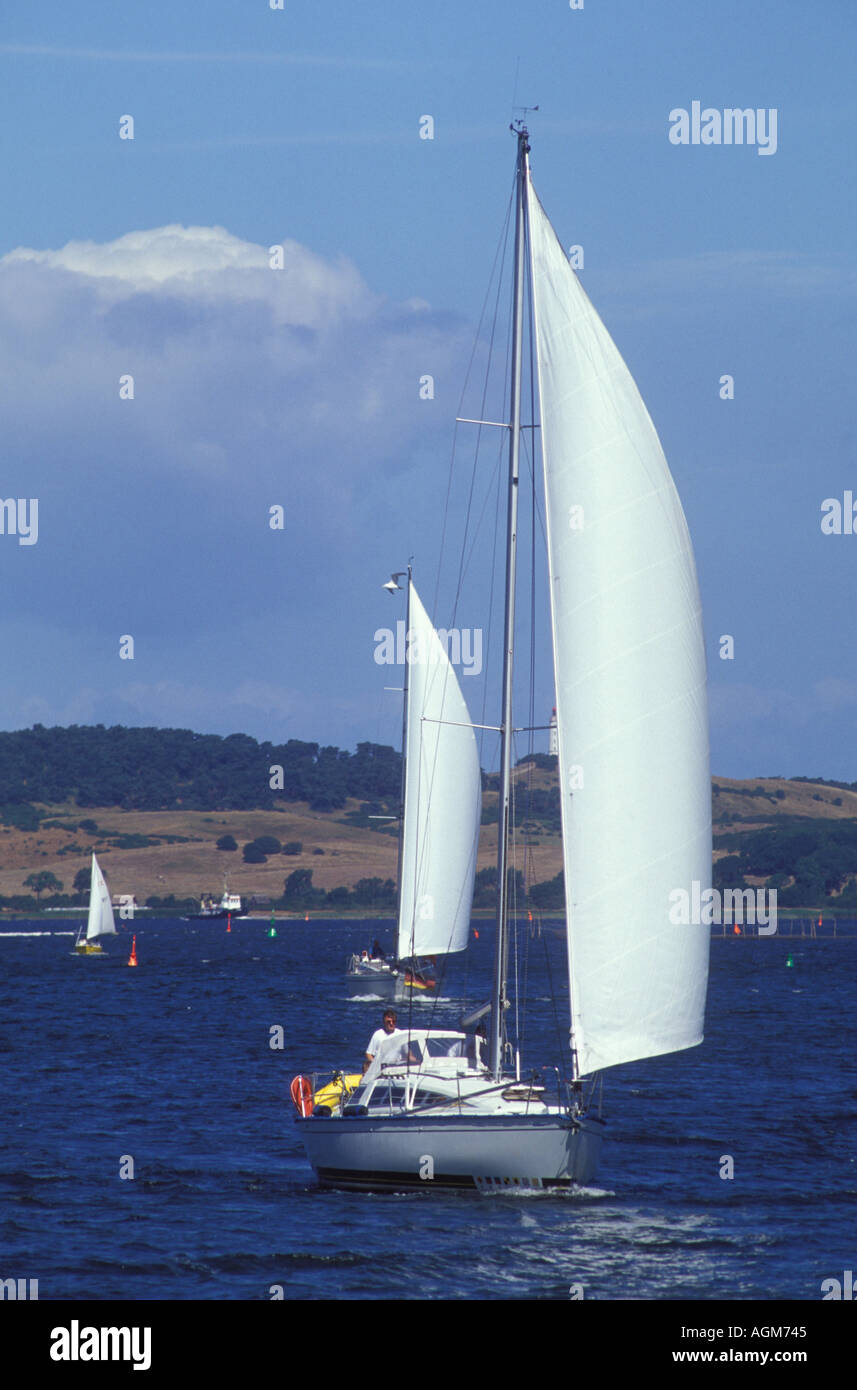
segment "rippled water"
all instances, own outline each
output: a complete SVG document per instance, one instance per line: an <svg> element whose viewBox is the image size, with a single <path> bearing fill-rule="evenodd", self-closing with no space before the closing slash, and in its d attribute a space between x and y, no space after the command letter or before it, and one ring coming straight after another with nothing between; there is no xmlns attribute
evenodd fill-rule
<svg viewBox="0 0 857 1390"><path fill-rule="evenodd" d="M263 922L224 924L136 922L139 969L126 968L130 932L107 944L107 959L72 959L70 924L10 923L0 933L0 1058L7 1097L0 1155L0 1277L39 1278L39 1299L267 1299L276 1283L288 1298L568 1298L571 1284L582 1284L587 1299L819 1299L821 1281L857 1267L853 1216L857 1184L857 1027L854 1017L857 940L714 940L706 1042L692 1051L619 1069L604 1078L606 1129L601 1171L592 1187L575 1195L349 1194L319 1191L294 1133L287 1084L297 1070L357 1068L383 1006L345 998L341 979L346 956L379 935L389 941L389 923L282 922L271 939ZM519 966L531 1002L524 1063L554 1063L565 1011L554 1019L549 990L564 978L564 942L555 922L537 939L523 938ZM455 1025L462 991L475 1003L488 996L493 927L478 922L479 938L450 968L438 1002L414 1006L420 1024ZM269 1047L271 1027L285 1028L285 1049ZM734 1160L734 1179L719 1177L725 1155ZM118 1175L131 1158L134 1180Z"/></svg>

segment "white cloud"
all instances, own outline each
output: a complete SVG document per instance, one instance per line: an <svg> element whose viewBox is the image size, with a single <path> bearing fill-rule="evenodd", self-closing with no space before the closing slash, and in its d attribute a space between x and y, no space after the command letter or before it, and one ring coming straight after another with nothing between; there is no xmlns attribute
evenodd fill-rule
<svg viewBox="0 0 857 1390"><path fill-rule="evenodd" d="M15 416L23 437L42 440L41 458L71 441L91 459L120 452L133 477L175 469L178 475L222 478L231 466L240 482L272 472L281 479L286 456L291 480L304 499L313 492L331 506L323 481L352 472L349 462L360 449L368 481L384 458L397 468L414 452L408 440L441 420L419 404L418 381L424 371L440 376L462 349L458 331L415 298L397 306L371 291L356 268L345 259L329 260L290 239L283 240L283 269L270 268L269 248L240 239L223 228L169 226L125 234L110 243L71 242L58 250L17 249L0 259L0 372L16 379ZM135 403L118 405L119 376L134 376Z"/></svg>
<svg viewBox="0 0 857 1390"><path fill-rule="evenodd" d="M34 547L0 546L0 585L14 597L13 626L2 648L13 678L4 692L5 722L133 722L290 733L343 725L334 703L344 675L336 644L368 622L365 571L383 574L416 549L426 565L441 532L446 459L471 330L415 298L397 304L371 290L353 263L324 257L287 238L283 271L269 269L268 248L236 237L224 228L170 226L131 232L108 243L74 242L55 250L19 249L0 260L0 376L5 382L3 496L39 497L39 543ZM426 371L435 377L446 403L420 401L419 381ZM133 634L137 645L133 667L119 661L119 635ZM120 377L134 376L134 400L120 399ZM284 508L284 530L270 530L271 505ZM366 698L352 674L348 674L348 701Z"/></svg>
<svg viewBox="0 0 857 1390"><path fill-rule="evenodd" d="M16 249L0 259L0 274L26 265L52 271L67 271L80 278L81 289L87 285L105 302L117 302L139 293L200 300L261 301L269 305L278 322L317 327L343 317L368 316L382 304L380 298L371 294L355 267L344 259L330 263L293 240L283 240L283 268L271 269L270 248L242 240L222 228L173 225L131 232L109 243L73 240L58 250Z"/></svg>
<svg viewBox="0 0 857 1390"><path fill-rule="evenodd" d="M236 268L256 269L267 268L267 257L261 247L239 240L220 227L185 227L175 224L151 230L131 232L109 243L73 240L57 251L37 251L20 247L0 260L0 265L28 261L54 268L63 268L98 278L114 276L137 287L147 286L152 281L160 282L176 275Z"/></svg>

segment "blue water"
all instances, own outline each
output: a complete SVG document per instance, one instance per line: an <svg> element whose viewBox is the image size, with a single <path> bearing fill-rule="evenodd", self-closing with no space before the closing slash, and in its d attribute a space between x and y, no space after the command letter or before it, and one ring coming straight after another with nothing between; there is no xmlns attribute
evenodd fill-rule
<svg viewBox="0 0 857 1390"><path fill-rule="evenodd" d="M358 1068L370 1034L380 1022L380 1003L348 1001L341 986L345 957L378 935L389 942L389 923L281 922L272 940L264 923L135 922L139 969L128 969L129 931L106 944L107 959L73 959L71 923L51 922L47 935L12 936L11 931L47 931L44 922L5 924L0 932L0 1059L5 1094L0 1165L0 1277L39 1278L39 1299L268 1299L275 1284L291 1299L476 1298L567 1299L572 1284L582 1284L586 1299L821 1299L821 1281L857 1268L857 1026L854 1007L857 940L714 940L706 1042L688 1052L619 1069L604 1077L606 1132L601 1170L590 1188L578 1195L346 1194L318 1190L293 1130L288 1083L297 1070ZM564 977L564 939L550 923L539 940L523 936L518 969L529 999L525 1063L554 1063L559 1044L548 988ZM479 922L479 939L450 968L439 1003L414 1005L419 1024L455 1025L462 991L479 1003L489 988L493 927ZM286 1031L283 1051L268 1045L275 1025ZM734 1160L734 1179L719 1177L725 1155ZM118 1174L131 1158L133 1181Z"/></svg>

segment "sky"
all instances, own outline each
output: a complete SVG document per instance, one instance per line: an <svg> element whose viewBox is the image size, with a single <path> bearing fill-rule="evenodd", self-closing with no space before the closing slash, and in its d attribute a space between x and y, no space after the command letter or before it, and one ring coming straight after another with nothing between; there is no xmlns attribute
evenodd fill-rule
<svg viewBox="0 0 857 1390"><path fill-rule="evenodd" d="M483 450L473 506L483 525L453 610L473 439L460 426L449 487L456 414L476 415L489 327L480 320L511 189L515 149L508 123L528 105L534 183L563 244L584 248L583 283L633 372L662 440L688 519L698 566L709 665L712 772L722 776L804 775L857 780L857 641L854 620L857 534L823 532L824 501L857 494L855 455L855 162L857 9L852 0L723 0L714 7L680 0L530 0L440 0L428 5L254 0L131 4L5 0L0 18L0 384L4 534L0 534L0 728L118 722L354 746L358 741L399 742L401 672L377 662L377 632L405 615L381 585L412 558L420 593L439 625L483 632L486 663L498 617L488 575L499 450ZM674 144L670 112L700 106L776 111L776 145ZM495 681L475 672L461 680L474 720L496 723ZM547 720L552 699L541 626L536 708ZM733 377L734 399L721 399L722 377Z"/></svg>

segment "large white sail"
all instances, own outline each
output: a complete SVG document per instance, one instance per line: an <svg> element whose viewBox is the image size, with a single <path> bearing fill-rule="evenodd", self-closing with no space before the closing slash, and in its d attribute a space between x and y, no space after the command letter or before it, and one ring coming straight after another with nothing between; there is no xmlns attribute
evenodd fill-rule
<svg viewBox="0 0 857 1390"><path fill-rule="evenodd" d="M711 832L705 661L697 580L687 524L657 434L631 375L574 273L534 192L530 187L529 220L546 495L573 1036L581 1073L695 1045L702 1039L710 927L670 921L671 892L711 884Z"/></svg>
<svg viewBox="0 0 857 1390"><path fill-rule="evenodd" d="M91 887L86 939L88 941L105 934L116 934L116 930L110 894L94 853L92 854Z"/></svg>
<svg viewBox="0 0 857 1390"><path fill-rule="evenodd" d="M406 774L397 955L402 958L450 953L463 950L467 944L481 813L481 775L476 741L463 695L446 651L411 582L408 645L408 716L406 736Z"/></svg>

